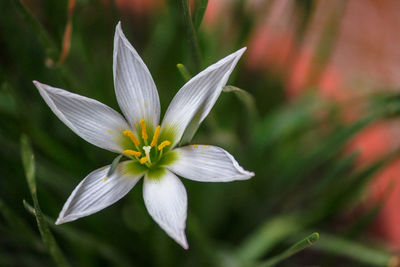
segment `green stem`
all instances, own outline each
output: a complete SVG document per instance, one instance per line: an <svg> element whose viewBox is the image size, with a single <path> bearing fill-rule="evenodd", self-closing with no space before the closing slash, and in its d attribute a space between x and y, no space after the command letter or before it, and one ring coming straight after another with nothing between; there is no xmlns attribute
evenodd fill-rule
<svg viewBox="0 0 400 267"><path fill-rule="evenodd" d="M208 0L199 0L197 6L195 10L194 17L194 27L196 30L197 31L200 26L201 23L203 19L208 4Z"/></svg>
<svg viewBox="0 0 400 267"><path fill-rule="evenodd" d="M39 230L41 236L44 243L47 248L50 255L53 259L57 266L61 267L65 267L69 266L69 265L65 258L48 226L47 222L45 220L40 208L37 196L37 191L35 173L35 164L34 155L27 136L23 135L21 138L21 152L22 156L23 166L25 170L25 174L28 185L32 198L34 206L34 212Z"/></svg>
<svg viewBox="0 0 400 267"><path fill-rule="evenodd" d="M295 254L311 246L317 241L319 240L319 234L317 233L313 233L304 239L295 244L291 247L282 253L264 262L259 265L261 267L265 267L274 266L285 259L286 259Z"/></svg>
<svg viewBox="0 0 400 267"><path fill-rule="evenodd" d="M163 149L161 149L160 152L158 159L159 161L162 157L163 153Z"/></svg>
<svg viewBox="0 0 400 267"><path fill-rule="evenodd" d="M181 3L183 11L183 15L191 47L192 54L196 69L196 72L199 72L201 68L202 63L201 62L201 55L196 34L194 29L188 3L188 0L181 0Z"/></svg>
<svg viewBox="0 0 400 267"><path fill-rule="evenodd" d="M94 251L98 251L99 254L103 256L111 262L115 266L130 266L128 259L112 246L101 240L98 237L86 232L78 230L69 226L64 225L60 226L55 225L55 221L51 218L45 214L43 214L43 217L49 226L55 231L60 234L72 244L79 244ZM31 214L35 216L35 209L27 201L23 200L23 204L26 210Z"/></svg>

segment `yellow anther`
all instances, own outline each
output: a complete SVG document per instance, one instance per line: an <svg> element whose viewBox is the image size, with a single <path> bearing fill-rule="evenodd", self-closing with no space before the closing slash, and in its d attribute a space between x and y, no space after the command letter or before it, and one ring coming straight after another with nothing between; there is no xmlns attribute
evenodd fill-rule
<svg viewBox="0 0 400 267"><path fill-rule="evenodd" d="M133 143L137 146L141 143L139 141L136 137L133 132L129 130L126 130L122 133L126 136L130 138Z"/></svg>
<svg viewBox="0 0 400 267"><path fill-rule="evenodd" d="M145 141L146 139L147 141L148 137L146 129L146 125L144 119L141 119L140 122L142 133L142 137Z"/></svg>
<svg viewBox="0 0 400 267"><path fill-rule="evenodd" d="M105 181L109 179L107 178L106 176L103 180Z"/></svg>
<svg viewBox="0 0 400 267"><path fill-rule="evenodd" d="M157 146L158 150L161 150L165 147L171 144L171 142L167 140L166 140L162 142L161 143L158 147Z"/></svg>
<svg viewBox="0 0 400 267"><path fill-rule="evenodd" d="M147 161L147 157L142 157L140 160L141 165L142 164L145 164Z"/></svg>
<svg viewBox="0 0 400 267"><path fill-rule="evenodd" d="M133 150L125 150L124 149L123 154L132 156L136 157L140 157L141 156L141 152L140 152Z"/></svg>
<svg viewBox="0 0 400 267"><path fill-rule="evenodd" d="M152 142L151 142L150 146L153 147L157 144L158 138L158 137L160 133L161 126L159 126L161 125L157 126L155 132L153 136Z"/></svg>

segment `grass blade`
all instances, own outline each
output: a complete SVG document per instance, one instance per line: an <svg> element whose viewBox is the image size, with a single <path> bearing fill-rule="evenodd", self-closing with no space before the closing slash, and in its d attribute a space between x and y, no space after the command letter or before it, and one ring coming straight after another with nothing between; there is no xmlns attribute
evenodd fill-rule
<svg viewBox="0 0 400 267"><path fill-rule="evenodd" d="M201 60L201 56L197 38L195 30L193 26L192 20L189 8L188 0L181 0L181 4L183 13L184 20L191 47L194 63L195 63L196 71L197 73L201 68L201 64L202 66Z"/></svg>
<svg viewBox="0 0 400 267"><path fill-rule="evenodd" d="M194 17L193 22L194 20L194 29L197 31L199 27L200 26L202 21L208 4L208 0L199 0L197 6L195 10Z"/></svg>
<svg viewBox="0 0 400 267"><path fill-rule="evenodd" d="M43 214L44 219L49 225L55 231L71 242L80 244L86 247L98 252L116 266L130 266L129 261L115 248L97 237L90 234L73 228L65 225L60 226L56 226L54 219L50 218L50 217ZM23 200L23 204L26 210L31 214L35 216L35 209L27 201Z"/></svg>
<svg viewBox="0 0 400 267"><path fill-rule="evenodd" d="M43 46L45 50L48 57L52 60L53 60L57 57L58 53L58 48L40 23L33 15L21 0L15 0L13 2L18 10L22 16L27 25L30 25L32 30L35 32L40 42Z"/></svg>
<svg viewBox="0 0 400 267"><path fill-rule="evenodd" d="M44 243L47 248L49 253L53 259L57 266L64 267L69 265L64 257L51 232L44 218L40 208L37 196L37 190L35 176L35 168L34 155L27 136L23 135L21 138L21 151L23 164L27 181L34 205L36 219L41 236Z"/></svg>
<svg viewBox="0 0 400 267"><path fill-rule="evenodd" d="M301 251L311 246L316 242L319 240L319 234L317 233L313 233L304 239L295 244L287 250L280 254L264 262L259 265L261 267L267 267L274 266L280 262Z"/></svg>
<svg viewBox="0 0 400 267"><path fill-rule="evenodd" d="M235 258L244 263L254 261L267 253L275 245L280 242L288 236L295 233L301 229L302 229L303 225L300 221L300 216L292 214L275 218L267 222L250 235L248 239L244 241L242 245L238 248L235 254Z"/></svg>
<svg viewBox="0 0 400 267"><path fill-rule="evenodd" d="M36 249L43 252L44 248L42 242L38 238L36 234L26 222L16 213L9 207L6 204L1 198L0 201L0 213L4 218L10 228L9 230L13 230L14 232L18 234L18 237L32 245Z"/></svg>

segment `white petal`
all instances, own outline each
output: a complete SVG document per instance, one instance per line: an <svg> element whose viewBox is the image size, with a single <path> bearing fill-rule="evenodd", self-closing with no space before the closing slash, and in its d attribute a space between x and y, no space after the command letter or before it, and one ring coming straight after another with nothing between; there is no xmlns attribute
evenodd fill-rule
<svg viewBox="0 0 400 267"><path fill-rule="evenodd" d="M93 214L115 203L127 194L135 185L143 175L143 173L135 174L126 171L127 164L131 163L130 161L126 161L119 164L113 174L107 177L110 165L104 167L91 172L86 178L82 180L69 197L62 209L56 222L56 224L60 224L72 221Z"/></svg>
<svg viewBox="0 0 400 267"><path fill-rule="evenodd" d="M237 180L245 180L254 176L255 173L244 170L238 163L233 156L223 149L215 146L201 145L191 145L174 149L178 156L177 160L170 166L167 167L175 173L183 177L193 180L203 182L227 182Z"/></svg>
<svg viewBox="0 0 400 267"><path fill-rule="evenodd" d="M160 105L158 93L150 72L136 51L127 39L122 31L120 21L116 27L114 42L114 60L113 64L114 82L116 96L120 107L131 126L135 128L141 119L145 119L149 126L156 127L159 121L160 111Z"/></svg>
<svg viewBox="0 0 400 267"><path fill-rule="evenodd" d="M58 118L62 121L74 132L88 142L99 147L118 153L122 151L121 141L122 131L129 128L128 124L118 112L96 100L75 94L67 91L34 81L33 83L38 89L41 95L45 101Z"/></svg>
<svg viewBox="0 0 400 267"><path fill-rule="evenodd" d="M188 142L193 136L199 125L206 117L215 103L223 88L227 82L230 75L237 62L246 48L242 48L234 53L222 59L201 72L189 81L181 88L172 101L166 112L162 125L162 129L173 133L176 138L172 141L172 147L179 142L186 128L188 132L185 133L182 143Z"/></svg>
<svg viewBox="0 0 400 267"><path fill-rule="evenodd" d="M143 195L145 204L150 215L159 225L165 232L185 249L188 249L188 246L185 234L185 229L187 214L187 194L184 186L177 176L165 169L165 173L159 178L150 178L146 175L143 186Z"/></svg>

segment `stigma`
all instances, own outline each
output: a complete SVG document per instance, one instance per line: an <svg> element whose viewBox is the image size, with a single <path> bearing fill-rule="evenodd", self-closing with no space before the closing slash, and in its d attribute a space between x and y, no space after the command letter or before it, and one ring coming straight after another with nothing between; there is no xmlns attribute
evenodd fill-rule
<svg viewBox="0 0 400 267"><path fill-rule="evenodd" d="M151 164L151 160L150 155L151 146L143 146L143 149L145 152L146 157L148 162Z"/></svg>

